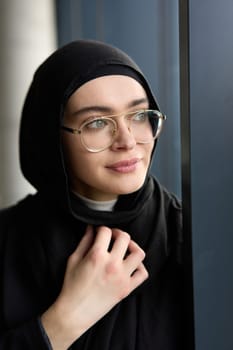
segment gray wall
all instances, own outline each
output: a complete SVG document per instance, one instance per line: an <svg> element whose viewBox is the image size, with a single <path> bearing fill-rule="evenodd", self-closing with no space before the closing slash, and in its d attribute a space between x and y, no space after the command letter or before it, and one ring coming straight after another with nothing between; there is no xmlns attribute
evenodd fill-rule
<svg viewBox="0 0 233 350"><path fill-rule="evenodd" d="M185 220L187 233L192 235L192 244L194 283L195 331L196 350L233 350L233 344L233 242L233 217L232 213L233 183L233 159L232 155L233 141L233 0L194 0L184 1L180 0L180 4L184 7L189 4L186 21L189 17L187 36L186 59L181 53L183 68L188 62L186 81L182 80L181 89L182 102L181 106L182 116L182 148L186 147L182 156L184 177L183 196L186 215ZM186 18L181 18L181 30L185 30L184 22ZM185 40L185 33L181 32L181 37Z"/></svg>
<svg viewBox="0 0 233 350"><path fill-rule="evenodd" d="M153 172L169 190L174 191L179 197L181 192L180 157L179 93L179 80L178 9L178 0L149 0L145 1L137 0L95 0L91 1L79 0L57 0L59 46L77 38L96 39L101 40L117 46L125 51L135 59L146 75L158 100L161 109L167 116L166 124L161 137L153 166Z"/></svg>
<svg viewBox="0 0 233 350"><path fill-rule="evenodd" d="M0 0L0 75L1 79L0 92L0 201L0 208L11 205L29 193L35 192L35 189L24 179L20 169L18 149L18 141L21 110L26 93L36 68L56 47L55 11L53 0L42 0L35 2L28 0Z"/></svg>

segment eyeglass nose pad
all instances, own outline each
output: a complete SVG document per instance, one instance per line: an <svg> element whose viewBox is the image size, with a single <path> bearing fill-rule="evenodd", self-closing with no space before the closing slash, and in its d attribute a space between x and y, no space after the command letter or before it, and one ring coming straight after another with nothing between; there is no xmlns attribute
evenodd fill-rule
<svg viewBox="0 0 233 350"><path fill-rule="evenodd" d="M126 120L127 126L128 131L131 133L131 119L126 116Z"/></svg>
<svg viewBox="0 0 233 350"><path fill-rule="evenodd" d="M112 131L112 135L114 138L117 132L117 128L115 126Z"/></svg>

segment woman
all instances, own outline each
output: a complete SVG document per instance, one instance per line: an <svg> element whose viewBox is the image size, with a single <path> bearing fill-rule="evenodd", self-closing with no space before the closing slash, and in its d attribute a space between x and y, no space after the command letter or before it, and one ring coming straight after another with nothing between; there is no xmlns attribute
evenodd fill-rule
<svg viewBox="0 0 233 350"><path fill-rule="evenodd" d="M149 172L153 152L165 118L161 113L146 80L137 65L122 51L103 43L92 41L76 41L65 46L54 53L37 70L25 101L22 116L20 136L20 160L24 176L37 190L37 194L28 196L15 206L3 211L0 216L1 234L1 303L0 310L1 332L0 349L50 349L59 350L72 349L167 349L182 349L182 324L183 314L182 265L180 253L182 243L181 210L178 200L161 186Z"/></svg>

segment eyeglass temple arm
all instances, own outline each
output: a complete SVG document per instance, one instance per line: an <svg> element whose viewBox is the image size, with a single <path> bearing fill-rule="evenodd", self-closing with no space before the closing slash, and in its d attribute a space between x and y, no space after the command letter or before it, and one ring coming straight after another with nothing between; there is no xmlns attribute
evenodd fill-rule
<svg viewBox="0 0 233 350"><path fill-rule="evenodd" d="M80 130L67 127L63 125L62 124L61 129L62 129L68 132L75 134L80 134Z"/></svg>

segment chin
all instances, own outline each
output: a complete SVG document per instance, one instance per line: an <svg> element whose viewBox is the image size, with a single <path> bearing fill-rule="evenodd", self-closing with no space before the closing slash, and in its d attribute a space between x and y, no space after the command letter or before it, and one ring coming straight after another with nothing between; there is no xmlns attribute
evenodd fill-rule
<svg viewBox="0 0 233 350"><path fill-rule="evenodd" d="M130 194L137 191L143 186L145 179L143 179L143 181L138 182L134 184L131 183L130 185L120 186L118 187L120 188L115 188L114 193L115 191L117 195L125 195Z"/></svg>

